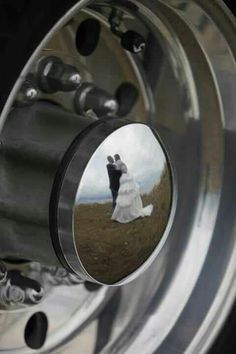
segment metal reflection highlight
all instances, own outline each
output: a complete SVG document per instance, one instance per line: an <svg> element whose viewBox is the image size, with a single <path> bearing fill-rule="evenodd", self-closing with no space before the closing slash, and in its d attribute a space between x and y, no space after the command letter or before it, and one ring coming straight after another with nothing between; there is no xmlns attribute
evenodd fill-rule
<svg viewBox="0 0 236 354"><path fill-rule="evenodd" d="M146 262L157 246L164 232L169 219L172 189L170 172L167 160L162 148L152 130L143 124L132 124L119 129L108 137L99 147L93 155L86 168L79 185L74 211L74 234L77 250L82 263L87 272L98 281L107 284L113 284L129 276Z"/></svg>

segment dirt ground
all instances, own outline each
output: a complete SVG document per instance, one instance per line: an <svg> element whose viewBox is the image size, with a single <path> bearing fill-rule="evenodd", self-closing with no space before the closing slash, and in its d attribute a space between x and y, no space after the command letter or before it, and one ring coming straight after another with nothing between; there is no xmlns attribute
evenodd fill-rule
<svg viewBox="0 0 236 354"><path fill-rule="evenodd" d="M166 227L169 217L171 202L171 189L170 176L166 168L162 176L160 184L154 187L153 191L148 195L142 196L143 205L154 204L154 210L152 216L137 220L128 224L120 224L111 220L112 207L111 203L101 204L86 204L78 206L76 212L76 223L75 227L76 243L80 257L87 271L96 279L107 284L111 284L120 280L131 273L145 261L155 249L161 238Z"/></svg>

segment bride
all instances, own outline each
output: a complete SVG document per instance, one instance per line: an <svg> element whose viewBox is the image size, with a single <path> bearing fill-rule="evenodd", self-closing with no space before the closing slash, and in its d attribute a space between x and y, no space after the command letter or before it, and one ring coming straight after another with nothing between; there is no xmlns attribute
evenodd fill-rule
<svg viewBox="0 0 236 354"><path fill-rule="evenodd" d="M116 168L121 171L122 174L120 180L120 186L116 202L116 206L111 219L118 222L123 223L128 223L133 221L139 218L143 218L151 215L153 211L153 205L149 205L144 208L143 205L138 184L134 180L128 170L127 166L121 161L119 156L117 155L119 159L116 158Z"/></svg>

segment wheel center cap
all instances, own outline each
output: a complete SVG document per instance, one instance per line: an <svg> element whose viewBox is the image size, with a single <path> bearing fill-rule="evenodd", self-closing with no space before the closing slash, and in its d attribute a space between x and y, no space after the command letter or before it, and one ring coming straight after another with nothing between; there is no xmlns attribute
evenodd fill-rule
<svg viewBox="0 0 236 354"><path fill-rule="evenodd" d="M168 223L171 205L171 180L169 166L166 156L155 132L146 125L119 119L105 119L97 123L78 136L66 153L55 183L52 206L53 210L53 229L55 245L64 263L77 274L90 281L111 285L124 283L131 277L136 277L155 257L160 247L160 243Z"/></svg>

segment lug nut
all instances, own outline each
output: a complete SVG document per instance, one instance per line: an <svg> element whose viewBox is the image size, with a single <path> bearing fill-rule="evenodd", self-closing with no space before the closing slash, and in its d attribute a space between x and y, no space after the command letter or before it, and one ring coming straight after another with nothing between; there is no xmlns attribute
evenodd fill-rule
<svg viewBox="0 0 236 354"><path fill-rule="evenodd" d="M33 75L29 75L26 79L24 83L22 85L16 99L15 106L20 106L24 107L25 106L29 106L33 104L37 101L39 95L39 91L37 86L35 78L34 79Z"/></svg>
<svg viewBox="0 0 236 354"><path fill-rule="evenodd" d="M36 305L42 301L44 294L44 290L40 284L36 281L32 279L28 278L23 275L18 271L10 270L8 273L4 264L0 261L0 304L4 306L24 304L25 305Z"/></svg>
<svg viewBox="0 0 236 354"><path fill-rule="evenodd" d="M116 115L119 108L118 102L112 95L90 83L83 83L77 91L75 98L75 109L79 114L83 114L90 110L92 110L97 116L99 118L106 116L111 116Z"/></svg>
<svg viewBox="0 0 236 354"><path fill-rule="evenodd" d="M81 83L81 77L77 69L73 66L68 64L64 64L60 58L51 56L43 59L39 62L38 71L38 83L41 90L46 93L55 93L59 91L69 92L71 91L75 91Z"/></svg>
<svg viewBox="0 0 236 354"><path fill-rule="evenodd" d="M30 100L33 100L34 99L38 96L38 92L35 88L31 87L32 88L28 88L25 92L25 96Z"/></svg>
<svg viewBox="0 0 236 354"><path fill-rule="evenodd" d="M69 76L69 79L73 84L78 85L81 83L81 78L79 74L77 73L73 74L72 74L70 78Z"/></svg>
<svg viewBox="0 0 236 354"><path fill-rule="evenodd" d="M121 39L121 44L124 49L132 53L137 54L142 52L146 47L146 42L143 36L136 32L131 30L128 31L122 34Z"/></svg>
<svg viewBox="0 0 236 354"><path fill-rule="evenodd" d="M120 29L122 24L123 18L124 13L122 11L118 10L113 10L109 18L110 28L113 34L120 38L121 42L121 46L126 50L134 54L137 54L143 52L146 47L146 41L144 37L139 33L133 30L129 30L125 32L124 32Z"/></svg>

